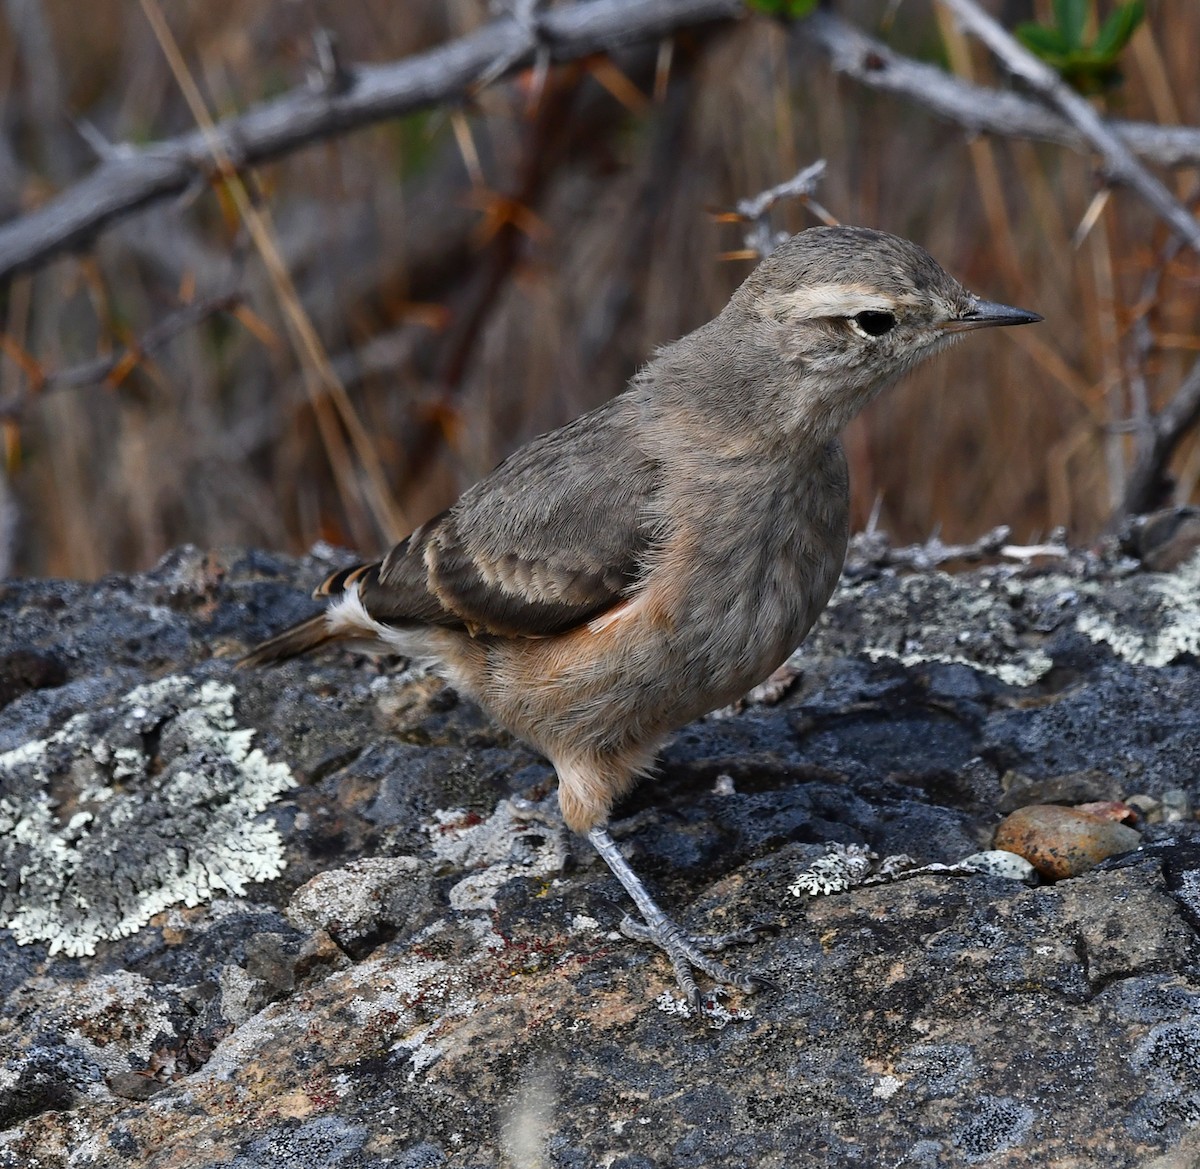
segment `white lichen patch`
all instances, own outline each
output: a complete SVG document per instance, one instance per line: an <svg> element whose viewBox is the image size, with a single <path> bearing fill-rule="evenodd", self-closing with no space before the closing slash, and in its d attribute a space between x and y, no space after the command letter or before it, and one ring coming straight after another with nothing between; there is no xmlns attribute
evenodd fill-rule
<svg viewBox="0 0 1200 1169"><path fill-rule="evenodd" d="M813 649L836 655L862 653L873 661L891 659L909 668L926 664L961 665L996 677L1007 685L1030 686L1052 669L1053 661L1037 643L1025 636L1024 623L1006 578L979 574L961 578L944 573L927 573L909 576L892 576L880 580L843 582L830 602L828 618L819 623L810 640ZM849 637L838 629L840 610L854 613L854 629Z"/></svg>
<svg viewBox="0 0 1200 1169"><path fill-rule="evenodd" d="M832 895L864 886L883 884L920 876L972 876L984 870L966 862L951 864L937 862L919 865L908 854L894 854L881 858L865 845L828 842L826 853L813 861L809 868L798 874L788 888L789 894L795 897Z"/></svg>
<svg viewBox="0 0 1200 1169"><path fill-rule="evenodd" d="M407 1049L409 1053L409 1070L406 1077L409 1083L413 1082L425 1071L440 1059L444 1053L442 1049L434 1043L428 1042L428 1038L435 1033L438 1023L429 1024L410 1035L397 1048Z"/></svg>
<svg viewBox="0 0 1200 1169"><path fill-rule="evenodd" d="M419 879L423 864L413 856L361 858L343 867L318 874L293 894L286 911L287 919L298 928L308 931L325 930L344 944L367 936L378 928L390 890L395 886Z"/></svg>
<svg viewBox="0 0 1200 1169"><path fill-rule="evenodd" d="M872 1096L882 1100L889 1100L904 1087L905 1081L897 1076L890 1074L885 1074L880 1076L872 1090Z"/></svg>
<svg viewBox="0 0 1200 1169"><path fill-rule="evenodd" d="M100 1066L111 1072L127 1071L131 1056L140 1061L149 1061L156 1046L177 1036L168 1003L145 976L124 969L95 977L81 987L72 986L58 1014L58 1020L71 1044L88 1052Z"/></svg>
<svg viewBox="0 0 1200 1169"><path fill-rule="evenodd" d="M1164 667L1187 655L1200 655L1200 559L1199 555L1173 573L1138 573L1094 579L1057 573L1021 577L1013 567L992 568L968 574L926 573L844 581L794 663L801 667L804 657L864 655L873 661L892 659L909 668L932 664L960 665L992 675L1010 686L1031 686L1048 673L1054 662L1042 645L1048 634L1072 631L1105 645L1128 663Z"/></svg>
<svg viewBox="0 0 1200 1169"><path fill-rule="evenodd" d="M1132 579L1119 591L1089 583L1082 590L1091 604L1076 616L1076 629L1094 641L1107 644L1117 655L1129 662L1157 667L1168 665L1186 654L1200 655L1200 556L1196 556L1173 573L1147 574Z"/></svg>
<svg viewBox="0 0 1200 1169"><path fill-rule="evenodd" d="M826 846L829 850L826 854L815 859L808 869L798 874L787 890L794 897L826 895L843 892L863 883L864 879L874 870L878 855L863 845L831 842Z"/></svg>
<svg viewBox="0 0 1200 1169"><path fill-rule="evenodd" d="M495 960L488 948L481 946L462 959L456 969L443 960L378 953L337 976L344 988L344 1001L359 1033L385 1031L396 1036L389 1050L407 1053L409 1082L417 1079L448 1051L442 1037L455 1034L462 1021L470 1018L479 1010L478 981ZM508 996L493 997L491 1005L504 1002ZM413 941L419 947L424 934ZM428 1021L431 1010L437 1017ZM469 1036L463 1042L473 1042Z"/></svg>
<svg viewBox="0 0 1200 1169"><path fill-rule="evenodd" d="M197 905L223 892L240 897L249 883L278 877L284 866L283 844L275 825L258 818L272 801L295 783L288 766L270 761L252 742L254 730L238 727L233 716L234 687L219 681L170 676L132 690L113 706L75 715L58 732L0 755L0 924L12 930L17 943L48 942L51 954L92 955L98 941L130 935L172 904Z"/></svg>
<svg viewBox="0 0 1200 1169"><path fill-rule="evenodd" d="M1052 665L1050 657L1036 648L1020 655L1012 662L986 663L961 655L915 651L904 653L870 646L864 651L869 660L893 659L908 668L928 664L963 665L992 674L1005 684L1022 687L1032 685L1048 672Z"/></svg>
<svg viewBox="0 0 1200 1169"><path fill-rule="evenodd" d="M495 908L495 894L507 882L517 877L549 877L560 873L568 857L565 831L560 820L523 801L504 799L486 820L459 809L436 812L434 822L425 825L437 860L458 869L472 870L450 890L450 905L457 910L485 910Z"/></svg>
<svg viewBox="0 0 1200 1169"><path fill-rule="evenodd" d="M724 988L717 988L705 1002L703 1007L704 1021L709 1027L720 1030L730 1023L751 1021L754 1017L752 1012L744 1008L731 1010L721 1001L726 992ZM690 1018L693 1014L693 1008L685 999L677 998L669 991L665 991L654 999L654 1006L662 1013L683 1018Z"/></svg>

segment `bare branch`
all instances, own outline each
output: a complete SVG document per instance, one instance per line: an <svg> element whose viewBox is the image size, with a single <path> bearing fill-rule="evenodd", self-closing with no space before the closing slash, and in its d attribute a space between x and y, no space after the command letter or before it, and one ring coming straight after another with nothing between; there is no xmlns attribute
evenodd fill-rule
<svg viewBox="0 0 1200 1169"><path fill-rule="evenodd" d="M737 212L748 220L756 221L762 219L773 206L782 199L795 197L806 198L813 194L826 169L826 162L822 158L797 172L793 177L753 197L740 200L737 204Z"/></svg>
<svg viewBox="0 0 1200 1169"><path fill-rule="evenodd" d="M1059 74L1026 49L973 0L938 0L956 15L966 28L979 38L1008 69L1058 110L1103 158L1106 176L1114 183L1127 186L1141 196L1194 249L1200 253L1200 224L1160 181L1146 170L1127 146L1100 117L1091 105L1062 80Z"/></svg>
<svg viewBox="0 0 1200 1169"><path fill-rule="evenodd" d="M629 43L656 39L680 28L736 17L744 11L739 0L592 0L586 3L542 10L516 3L512 15L429 52L386 65L351 67L338 62L336 86L323 77L218 126L221 144L239 166L253 165L355 128L461 98L498 77L540 59L569 60ZM89 176L41 208L0 227L0 278L40 265L59 251L83 245L110 221L207 180L214 167L199 131L141 148L119 144L104 152L100 164ZM833 68L871 87L906 96L972 132L989 132L1053 142L1078 150L1090 149L1089 139L1069 121L1027 97L969 84L938 68L905 58L829 13L817 13L797 27L829 56ZM1200 129L1114 121L1099 124L1137 156L1157 164L1175 166L1200 164Z"/></svg>
<svg viewBox="0 0 1200 1169"><path fill-rule="evenodd" d="M1166 466L1184 435L1200 421L1200 361L1197 361L1170 401L1154 419L1149 441L1142 444L1136 461L1129 475L1118 516L1143 513L1157 506Z"/></svg>
<svg viewBox="0 0 1200 1169"><path fill-rule="evenodd" d="M798 198L809 202L826 170L826 160L818 160L799 171L791 178L753 197L739 200L736 206L736 213L747 225L745 236L747 248L764 258L772 253L778 245L788 238L788 233L772 231L769 214L776 203L787 198Z"/></svg>
<svg viewBox="0 0 1200 1169"><path fill-rule="evenodd" d="M232 311L238 307L241 299L239 293L229 292L188 303L162 319L129 344L113 352L60 371L48 370L43 372L34 389L38 396L52 389L75 388L102 383L120 368L137 364L154 353L179 334L219 313ZM0 403L0 419L18 419L29 394L17 394Z"/></svg>
<svg viewBox="0 0 1200 1169"><path fill-rule="evenodd" d="M737 17L744 11L739 0L595 0L540 12L534 22L506 16L469 35L419 55L383 66L344 67L345 90L331 92L327 85L304 86L216 126L221 147L240 167L260 163L326 137L457 99L468 93L499 59L511 73L545 51L553 61L565 61L666 35L676 29ZM43 207L0 227L0 279L39 265L58 252L84 244L110 221L207 178L212 171L211 152L199 130L140 149L125 146L114 151L88 176Z"/></svg>
<svg viewBox="0 0 1200 1169"><path fill-rule="evenodd" d="M1086 137L1067 120L1035 101L1012 92L991 89L961 80L937 67L897 54L882 42L868 36L831 13L819 12L798 26L803 36L822 50L835 70L869 87L907 98L971 133L989 133L1055 143L1081 152L1092 149ZM1112 120L1103 124L1134 154L1152 164L1174 167L1200 164L1200 128Z"/></svg>
<svg viewBox="0 0 1200 1169"><path fill-rule="evenodd" d="M887 534L872 528L851 537L845 570L847 575L854 576L888 567L908 568L918 571L929 571L951 562L974 562L994 558L1026 563L1039 558L1068 559L1072 554L1065 544L1065 533L1057 529L1046 542L1036 545L1016 545L1009 543L1011 529L1000 525L969 544L946 544L935 534L924 543L900 548L893 546Z"/></svg>

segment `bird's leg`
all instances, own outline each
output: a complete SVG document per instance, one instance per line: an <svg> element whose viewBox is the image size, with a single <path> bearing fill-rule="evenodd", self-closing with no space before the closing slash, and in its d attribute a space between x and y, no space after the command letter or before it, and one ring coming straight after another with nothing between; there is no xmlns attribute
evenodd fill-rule
<svg viewBox="0 0 1200 1169"><path fill-rule="evenodd" d="M703 1001L692 970L702 971L719 984L732 986L746 993L752 993L773 985L759 975L740 973L708 956L708 952L725 949L728 945L754 937L757 931L750 930L708 939L694 938L686 934L654 901L605 828L595 827L589 831L588 838L636 904L644 923L638 923L627 916L621 926L622 933L634 939L652 942L665 952L671 962L679 987L697 1016L703 1016Z"/></svg>

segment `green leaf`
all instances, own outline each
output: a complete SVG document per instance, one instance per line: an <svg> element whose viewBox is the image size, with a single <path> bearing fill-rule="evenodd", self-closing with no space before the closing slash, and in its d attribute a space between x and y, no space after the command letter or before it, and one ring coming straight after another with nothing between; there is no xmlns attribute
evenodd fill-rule
<svg viewBox="0 0 1200 1169"><path fill-rule="evenodd" d="M1145 12L1144 0L1133 0L1121 5L1112 11L1102 27L1093 46L1093 51L1099 56L1111 59L1116 57L1125 47L1144 18Z"/></svg>
<svg viewBox="0 0 1200 1169"><path fill-rule="evenodd" d="M1068 49L1074 49L1082 46L1082 38L1089 8L1089 0L1054 0L1054 12L1059 31Z"/></svg>
<svg viewBox="0 0 1200 1169"><path fill-rule="evenodd" d="M816 8L818 0L746 0L747 6L752 9L767 15L785 19L798 19L808 15Z"/></svg>
<svg viewBox="0 0 1200 1169"><path fill-rule="evenodd" d="M1016 27L1015 34L1020 41L1037 56L1047 60L1060 58L1071 51L1058 30L1031 23L1025 23Z"/></svg>

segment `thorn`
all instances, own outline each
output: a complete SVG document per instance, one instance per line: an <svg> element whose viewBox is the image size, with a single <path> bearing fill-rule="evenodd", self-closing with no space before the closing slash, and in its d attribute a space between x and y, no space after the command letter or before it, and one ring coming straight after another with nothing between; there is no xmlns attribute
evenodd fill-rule
<svg viewBox="0 0 1200 1169"><path fill-rule="evenodd" d="M485 186L481 163L468 121L461 109L451 110L450 117L452 129L472 186L481 188Z"/></svg>
<svg viewBox="0 0 1200 1169"><path fill-rule="evenodd" d="M606 56L597 56L584 63L586 69L596 81L633 114L641 115L647 112L651 103L636 85Z"/></svg>
<svg viewBox="0 0 1200 1169"><path fill-rule="evenodd" d="M328 97L335 97L345 93L351 88L354 80L352 72L345 67L340 58L336 34L331 29L320 27L313 33L313 42L316 66L309 74L309 82L314 91L321 93Z"/></svg>
<svg viewBox="0 0 1200 1169"><path fill-rule="evenodd" d="M126 143L115 144L109 141L97 127L89 119L78 117L71 120L74 128L84 142L101 162L131 158L137 153L136 148Z"/></svg>

